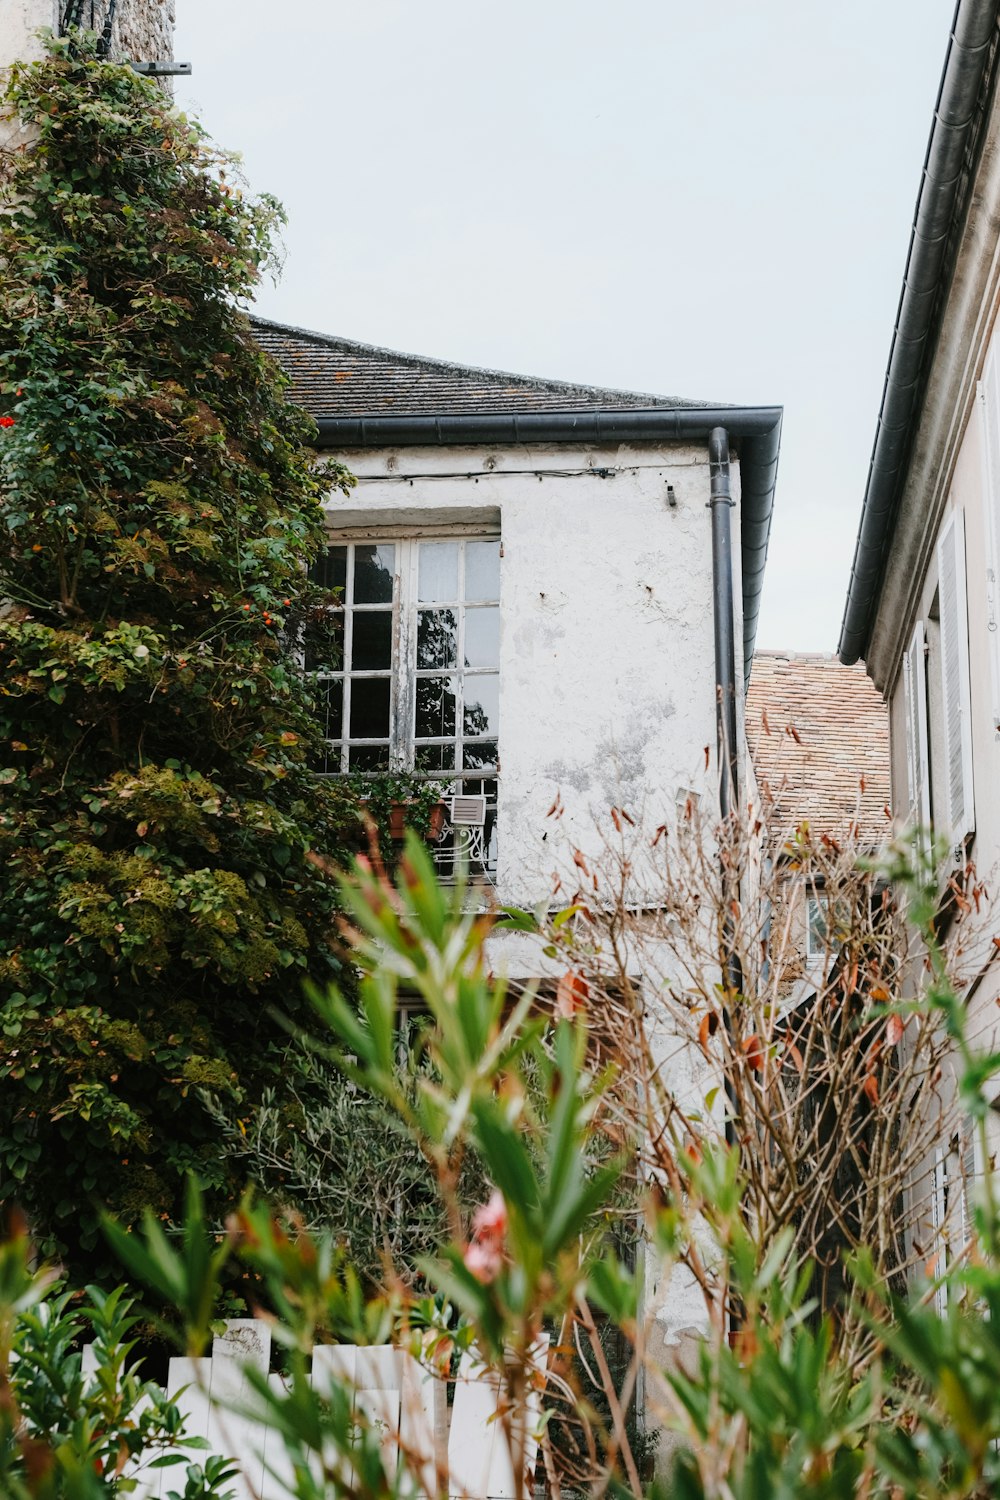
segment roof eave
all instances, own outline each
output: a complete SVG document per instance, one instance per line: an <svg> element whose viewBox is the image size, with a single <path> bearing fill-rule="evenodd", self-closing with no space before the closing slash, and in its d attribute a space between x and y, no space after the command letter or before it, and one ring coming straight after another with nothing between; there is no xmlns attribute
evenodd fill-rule
<svg viewBox="0 0 1000 1500"><path fill-rule="evenodd" d="M723 426L739 450L741 486L741 535L744 673L747 680L754 650L773 509L782 422L782 407L663 407L643 409L584 409L561 412L429 416L381 415L316 419L319 447L343 450L372 447L385 448L418 445L458 446L480 444L706 441L713 428Z"/></svg>

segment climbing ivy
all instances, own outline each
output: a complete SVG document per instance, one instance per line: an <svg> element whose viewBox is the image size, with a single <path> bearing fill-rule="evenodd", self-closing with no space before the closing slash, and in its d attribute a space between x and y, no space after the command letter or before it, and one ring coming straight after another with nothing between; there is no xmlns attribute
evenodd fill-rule
<svg viewBox="0 0 1000 1500"><path fill-rule="evenodd" d="M356 821L353 796L309 774L318 729L288 641L302 619L323 614L305 574L322 536L321 494L353 482L340 466L310 464L311 421L285 400L283 378L256 345L241 307L268 261L282 211L272 198L244 198L232 163L146 79L55 42L46 60L12 70L3 106L24 144L0 157L0 831L0 1198L24 1204L45 1252L62 1254L76 1275L100 1273L98 1204L132 1223L146 1205L165 1218L175 1213L182 1174L193 1168L221 1208L237 1187L199 1090L240 1106L281 1083L273 1062L286 1038L274 1012L297 1016L304 975L321 981L339 967L331 936L335 891L328 872Z"/></svg>

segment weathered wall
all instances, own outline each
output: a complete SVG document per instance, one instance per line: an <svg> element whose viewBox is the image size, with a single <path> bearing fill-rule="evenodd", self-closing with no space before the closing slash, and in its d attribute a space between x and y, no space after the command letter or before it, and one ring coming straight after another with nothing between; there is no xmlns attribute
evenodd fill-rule
<svg viewBox="0 0 1000 1500"><path fill-rule="evenodd" d="M47 27L56 30L58 18L57 0L0 0L0 68L6 68L15 60L36 58L40 55L41 47L36 35L39 28Z"/></svg>
<svg viewBox="0 0 1000 1500"><path fill-rule="evenodd" d="M112 39L112 55L134 61L160 61L173 59L173 30L176 17L174 0L119 0Z"/></svg>
<svg viewBox="0 0 1000 1500"><path fill-rule="evenodd" d="M569 846L597 855L610 806L625 805L654 828L672 811L680 787L714 792L714 770L706 772L705 748L716 746L708 465L703 448L520 448L484 455L481 450L419 448L387 454L362 451L342 455L361 480L348 502L330 502L331 527L476 521L499 526L503 548L501 597L499 855L497 886L501 899L531 906L551 896L553 870L565 868ZM545 818L558 793L566 810L558 821ZM672 484L677 504L667 507L667 483ZM471 478L426 477L467 473Z"/></svg>
<svg viewBox="0 0 1000 1500"><path fill-rule="evenodd" d="M164 60L173 56L173 28L175 20L175 0L119 0L112 35L112 57L141 61ZM34 59L41 55L41 45L36 34L41 27L58 31L60 13L64 7L64 0L0 0L0 68L7 68L13 61ZM107 0L93 0L93 23L96 30L102 29L107 8ZM92 18L91 0L86 0L83 16L84 23L89 26Z"/></svg>

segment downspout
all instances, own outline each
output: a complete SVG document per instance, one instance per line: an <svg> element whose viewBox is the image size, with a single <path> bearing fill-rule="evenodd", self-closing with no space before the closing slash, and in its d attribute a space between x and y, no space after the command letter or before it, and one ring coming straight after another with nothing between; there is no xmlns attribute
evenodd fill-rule
<svg viewBox="0 0 1000 1500"><path fill-rule="evenodd" d="M729 434L724 426L712 428L709 438L710 482L710 507L712 515L713 605L717 709L717 732L720 784L719 789L721 817L725 820L736 807L739 799L736 697L735 638L733 594L733 564L730 513L735 504L731 495L729 456Z"/></svg>
<svg viewBox="0 0 1000 1500"><path fill-rule="evenodd" d="M723 426L713 428L709 438L711 528L712 532L713 601L720 815L724 824L738 813L739 799L735 643L731 525L732 500L729 458L729 433ZM725 856L725 833L721 869L723 902L722 929L722 966L727 1003L723 1005L723 1021L734 1056L734 1029L729 1001L741 992L743 985L742 967L736 945L732 903L739 899L739 889L733 889L735 875ZM726 1142L731 1148L737 1144L737 1096L732 1078L727 1074L725 1081L727 1108L725 1127Z"/></svg>

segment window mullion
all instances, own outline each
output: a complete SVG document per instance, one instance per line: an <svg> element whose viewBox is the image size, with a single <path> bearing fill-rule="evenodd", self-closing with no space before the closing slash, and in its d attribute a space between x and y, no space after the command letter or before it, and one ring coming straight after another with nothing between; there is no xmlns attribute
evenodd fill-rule
<svg viewBox="0 0 1000 1500"><path fill-rule="evenodd" d="M413 539L398 543L398 578L393 607L393 627L392 674L390 698L390 757L394 769L412 770L414 761L413 724L415 707L416 629L416 591L418 542Z"/></svg>
<svg viewBox="0 0 1000 1500"><path fill-rule="evenodd" d="M342 729L341 770L353 769L350 765L351 688L352 684L353 628L354 554L354 543L346 548L345 579L342 603L344 618L342 676Z"/></svg>

